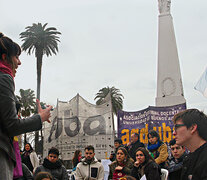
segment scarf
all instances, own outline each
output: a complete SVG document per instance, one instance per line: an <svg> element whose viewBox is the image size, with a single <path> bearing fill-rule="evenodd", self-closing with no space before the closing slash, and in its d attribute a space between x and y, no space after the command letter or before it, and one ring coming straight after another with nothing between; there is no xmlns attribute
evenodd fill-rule
<svg viewBox="0 0 207 180"><path fill-rule="evenodd" d="M126 174L119 170L120 171L116 170L115 170L113 174L113 180L117 180L120 179L120 178L125 176Z"/></svg>
<svg viewBox="0 0 207 180"><path fill-rule="evenodd" d="M62 165L60 161L58 160L54 163L50 162L47 158L45 158L43 164L43 166L47 168L48 169L58 169L62 167Z"/></svg>
<svg viewBox="0 0 207 180"><path fill-rule="evenodd" d="M32 150L28 150L30 151L25 151L23 154L24 157L29 156L31 154Z"/></svg>
<svg viewBox="0 0 207 180"><path fill-rule="evenodd" d="M115 170L113 173L113 180L117 180L121 178L122 177L123 177L127 174L123 173L123 169L121 170ZM121 166L123 167L126 165L123 163L118 163L117 161L117 166Z"/></svg>
<svg viewBox="0 0 207 180"><path fill-rule="evenodd" d="M12 66L6 62L1 60L0 61L0 71L6 74L9 74L13 79L14 77L12 69Z"/></svg>
<svg viewBox="0 0 207 180"><path fill-rule="evenodd" d="M155 144L153 144L149 145L148 143L148 147L147 147L149 151L152 151L158 149L161 145L161 143L159 141Z"/></svg>

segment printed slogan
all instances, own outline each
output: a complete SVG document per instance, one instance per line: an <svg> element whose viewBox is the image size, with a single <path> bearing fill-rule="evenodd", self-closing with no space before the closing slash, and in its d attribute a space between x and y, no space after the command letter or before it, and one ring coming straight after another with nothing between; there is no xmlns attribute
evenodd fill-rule
<svg viewBox="0 0 207 180"><path fill-rule="evenodd" d="M127 144L129 142L131 134L136 133L140 134L140 141L146 144L148 143L148 140L147 135L149 131L149 130L153 129L159 132L160 138L163 142L169 142L173 137L173 124L172 119L174 115L186 109L186 104L184 103L185 104L174 105L176 106L160 107L156 107L150 106L144 110L133 112L119 111L118 114L118 137L122 139L123 144Z"/></svg>

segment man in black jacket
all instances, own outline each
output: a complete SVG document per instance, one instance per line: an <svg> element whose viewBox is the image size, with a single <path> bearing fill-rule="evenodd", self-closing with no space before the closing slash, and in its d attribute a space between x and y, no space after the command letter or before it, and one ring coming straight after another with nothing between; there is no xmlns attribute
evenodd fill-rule
<svg viewBox="0 0 207 180"><path fill-rule="evenodd" d="M34 179L36 177L39 172L48 172L52 175L54 180L68 180L69 178L66 169L63 165L59 159L59 152L57 148L53 147L49 150L48 155L48 157L44 159L44 160L43 164L36 168L34 175Z"/></svg>
<svg viewBox="0 0 207 180"><path fill-rule="evenodd" d="M173 135L175 136L176 144L184 146L186 146L190 153L184 160L183 163L183 167L181 175L181 180L207 180L207 173L206 169L207 163L207 142L206 144L207 139L207 135L206 131L207 127L207 116L202 112L196 109L189 109L179 113L174 116L173 121L175 125Z"/></svg>
<svg viewBox="0 0 207 180"><path fill-rule="evenodd" d="M139 134L135 133L134 133L132 134L131 135L131 141L127 144L126 148L131 158L135 161L136 161L136 150L140 147L145 147L144 144L139 141Z"/></svg>

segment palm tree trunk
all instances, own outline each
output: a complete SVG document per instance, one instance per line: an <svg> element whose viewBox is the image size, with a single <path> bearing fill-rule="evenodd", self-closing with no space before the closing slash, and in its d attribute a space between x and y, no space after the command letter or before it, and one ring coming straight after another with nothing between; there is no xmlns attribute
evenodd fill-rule
<svg viewBox="0 0 207 180"><path fill-rule="evenodd" d="M27 134L25 132L24 137L24 146L27 142Z"/></svg>
<svg viewBox="0 0 207 180"><path fill-rule="evenodd" d="M42 64L42 60L43 54L42 56L41 54L37 56L37 99L41 100L40 99L40 93L41 79L41 74Z"/></svg>
<svg viewBox="0 0 207 180"><path fill-rule="evenodd" d="M40 91L41 79L41 75L42 63L43 53L39 53L38 49L37 51L37 55L36 53L37 61L37 99L41 100L40 99ZM35 151L38 153L42 153L37 151L41 148L38 147L39 144L40 146L39 139L39 131L36 131L35 134Z"/></svg>

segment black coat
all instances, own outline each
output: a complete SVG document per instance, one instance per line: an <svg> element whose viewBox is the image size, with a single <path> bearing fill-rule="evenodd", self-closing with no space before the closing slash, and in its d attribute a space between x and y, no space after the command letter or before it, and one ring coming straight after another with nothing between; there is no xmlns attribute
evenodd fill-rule
<svg viewBox="0 0 207 180"><path fill-rule="evenodd" d="M184 160L183 163L183 167L181 175L181 180L207 180L207 169L206 171L207 163L207 143L206 143L200 147L195 151L194 152L189 154Z"/></svg>
<svg viewBox="0 0 207 180"><path fill-rule="evenodd" d="M161 180L161 170L158 164L157 165L154 161L150 160L149 159L148 163L143 166L139 165L141 166L137 167L133 166L132 173L131 171L131 176L135 177L138 180L140 180L142 176L141 173L140 174L142 168L144 169L144 173L145 175L147 180Z"/></svg>
<svg viewBox="0 0 207 180"><path fill-rule="evenodd" d="M16 107L16 98L14 94L14 83L13 79L10 75L0 72L0 138L0 149L4 151L14 162L14 164L16 160L12 142L13 142L13 136L19 135L28 132L35 131L41 129L42 125L41 119L39 115L35 115L29 118L25 119L18 119Z"/></svg>
<svg viewBox="0 0 207 180"><path fill-rule="evenodd" d="M180 180L181 176L182 169L183 165L183 160L187 155L187 154L185 151L182 156L180 158L176 159L173 157L170 159L169 160L167 164L167 168L169 172L169 180Z"/></svg>
<svg viewBox="0 0 207 180"><path fill-rule="evenodd" d="M68 174L66 169L62 164L60 161L61 160L58 160L54 163L50 162L47 158L45 158L43 164L37 167L34 174L34 178L36 177L39 172L48 172L52 175L54 180L67 180L69 179Z"/></svg>

